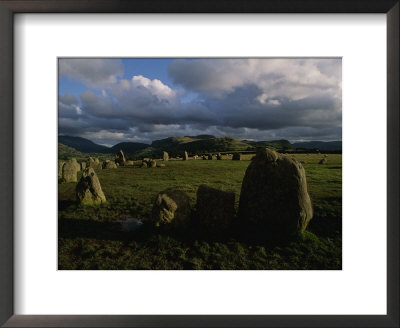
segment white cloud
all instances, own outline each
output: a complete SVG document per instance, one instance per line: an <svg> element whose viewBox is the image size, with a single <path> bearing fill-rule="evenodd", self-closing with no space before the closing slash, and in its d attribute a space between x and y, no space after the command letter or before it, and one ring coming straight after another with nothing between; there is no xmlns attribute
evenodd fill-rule
<svg viewBox="0 0 400 328"><path fill-rule="evenodd" d="M160 98L171 99L169 98L173 98L177 95L176 94L171 88L164 84L159 80L157 79L151 80L141 75L137 75L139 76L133 76L132 79L132 85L134 88L143 87L150 91L153 95L155 95Z"/></svg>

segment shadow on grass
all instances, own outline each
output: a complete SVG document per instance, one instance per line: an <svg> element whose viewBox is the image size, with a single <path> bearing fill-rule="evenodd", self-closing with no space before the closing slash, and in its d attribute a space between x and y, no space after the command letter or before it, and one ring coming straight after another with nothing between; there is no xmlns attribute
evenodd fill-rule
<svg viewBox="0 0 400 328"><path fill-rule="evenodd" d="M124 241L129 240L129 233L126 233L119 230L119 224L117 223L104 222L80 219L58 219L58 237L61 238L77 239L81 238L85 238L101 240L116 240Z"/></svg>
<svg viewBox="0 0 400 328"><path fill-rule="evenodd" d="M59 200L58 203L58 207L59 211L62 210L64 210L71 206L76 204L76 201L70 200Z"/></svg>
<svg viewBox="0 0 400 328"><path fill-rule="evenodd" d="M148 223L144 223L138 230L127 232L121 231L119 222L109 222L80 219L58 219L58 238L77 239L85 238L106 241L120 241L129 242L133 241L140 242L147 242L155 238L160 237L172 238L179 242L190 245L196 242L206 242L210 243L217 242L223 243L236 242L243 242L249 245L256 246L264 246L268 247L283 246L293 241L298 239L299 236L293 236L289 239L274 238L274 236L267 236L261 231L245 229L240 224L235 224L229 229L216 233L202 230L192 224L181 228L177 227L172 228L162 227L157 228ZM318 231L320 229L309 229L315 233L324 235L325 229ZM332 226L326 226L328 230L332 231ZM330 223L324 222L324 226Z"/></svg>

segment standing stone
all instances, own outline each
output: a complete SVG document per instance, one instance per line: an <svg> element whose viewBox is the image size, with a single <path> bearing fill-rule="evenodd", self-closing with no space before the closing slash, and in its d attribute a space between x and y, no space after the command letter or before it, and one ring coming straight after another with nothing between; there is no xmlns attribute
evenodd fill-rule
<svg viewBox="0 0 400 328"><path fill-rule="evenodd" d="M118 150L120 151L115 155L115 163L117 163L121 166L124 166L126 161L124 154L122 150Z"/></svg>
<svg viewBox="0 0 400 328"><path fill-rule="evenodd" d="M167 189L158 193L155 199L153 206L152 213L151 217L153 222L156 226L159 226L174 223L172 224L181 225L190 218L191 211L190 200L189 196L182 191L173 189Z"/></svg>
<svg viewBox="0 0 400 328"><path fill-rule="evenodd" d="M70 159L66 162L65 163L62 168L62 179L66 182L77 182L77 167L75 163L75 162Z"/></svg>
<svg viewBox="0 0 400 328"><path fill-rule="evenodd" d="M82 162L80 164L82 172L86 167L86 162Z"/></svg>
<svg viewBox="0 0 400 328"><path fill-rule="evenodd" d="M169 159L169 154L167 152L163 151L163 161L168 161Z"/></svg>
<svg viewBox="0 0 400 328"><path fill-rule="evenodd" d="M58 178L60 178L61 180L62 176L62 172L63 172L62 170L65 163L64 161L58 161Z"/></svg>
<svg viewBox="0 0 400 328"><path fill-rule="evenodd" d="M193 159L194 157L194 160L197 160L199 156L198 155L194 155Z"/></svg>
<svg viewBox="0 0 400 328"><path fill-rule="evenodd" d="M150 160L150 162L148 164L149 167L153 168L157 166L157 162L154 160Z"/></svg>
<svg viewBox="0 0 400 328"><path fill-rule="evenodd" d="M217 154L217 160L222 160L222 156L219 152L219 154Z"/></svg>
<svg viewBox="0 0 400 328"><path fill-rule="evenodd" d="M251 227L255 227L257 231L261 231L270 238L286 239L298 231L304 231L312 217L313 213L311 202L307 189L307 185L305 171L302 165L297 161L267 148L258 148L256 155L252 160L246 171L241 190L238 215L241 221Z"/></svg>
<svg viewBox="0 0 400 328"><path fill-rule="evenodd" d="M202 160L207 160L207 158L204 154L202 157Z"/></svg>
<svg viewBox="0 0 400 328"><path fill-rule="evenodd" d="M88 157L90 158L86 161L86 168L90 167L96 170L101 170L102 168L102 167L98 159L93 159L92 157Z"/></svg>
<svg viewBox="0 0 400 328"><path fill-rule="evenodd" d="M198 225L204 230L211 232L220 232L229 227L234 219L235 211L234 207L235 199L235 195L233 192L229 192L213 188L206 185L200 185L197 191L196 216Z"/></svg>
<svg viewBox="0 0 400 328"><path fill-rule="evenodd" d="M102 169L112 169L117 168L117 166L115 162L109 160L105 160L102 165Z"/></svg>
<svg viewBox="0 0 400 328"><path fill-rule="evenodd" d="M146 161L142 161L141 168L148 168L148 165Z"/></svg>
<svg viewBox="0 0 400 328"><path fill-rule="evenodd" d="M188 155L187 151L184 151L183 161L184 160L188 160Z"/></svg>
<svg viewBox="0 0 400 328"><path fill-rule="evenodd" d="M327 164L327 160L325 157L319 161L319 164L322 165Z"/></svg>
<svg viewBox="0 0 400 328"><path fill-rule="evenodd" d="M96 205L105 202L106 198L103 192L98 178L93 168L86 168L83 172L81 178L76 187L76 194L77 200L80 204L87 205Z"/></svg>
<svg viewBox="0 0 400 328"><path fill-rule="evenodd" d="M241 160L241 154L239 153L234 153L232 157L232 160Z"/></svg>
<svg viewBox="0 0 400 328"><path fill-rule="evenodd" d="M81 169L81 166L80 165L77 161L76 158L71 158L72 163L75 165L77 171L78 173Z"/></svg>

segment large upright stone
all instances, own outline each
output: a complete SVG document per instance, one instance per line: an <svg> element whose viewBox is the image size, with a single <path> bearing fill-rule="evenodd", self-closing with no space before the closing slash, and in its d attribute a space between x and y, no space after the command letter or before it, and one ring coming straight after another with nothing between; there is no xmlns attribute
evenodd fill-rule
<svg viewBox="0 0 400 328"><path fill-rule="evenodd" d="M188 155L187 151L184 151L183 160L188 160Z"/></svg>
<svg viewBox="0 0 400 328"><path fill-rule="evenodd" d="M86 162L82 162L80 164L82 172L86 167Z"/></svg>
<svg viewBox="0 0 400 328"><path fill-rule="evenodd" d="M78 173L81 169L81 166L80 165L75 158L71 158L72 163L75 165L77 171Z"/></svg>
<svg viewBox="0 0 400 328"><path fill-rule="evenodd" d="M62 170L65 163L64 161L60 161L59 159L58 164L58 178L60 178L61 180L62 176L62 172L63 172Z"/></svg>
<svg viewBox="0 0 400 328"><path fill-rule="evenodd" d="M222 160L222 156L219 152L217 155L217 160Z"/></svg>
<svg viewBox="0 0 400 328"><path fill-rule="evenodd" d="M169 159L169 154L167 152L163 151L163 161L168 161Z"/></svg>
<svg viewBox="0 0 400 328"><path fill-rule="evenodd" d="M66 161L64 165L62 167L62 179L66 182L77 182L77 172L78 172L76 164L73 160L69 159L71 160Z"/></svg>
<svg viewBox="0 0 400 328"><path fill-rule="evenodd" d="M115 155L115 163L117 163L121 166L124 166L126 161L124 154L122 150L118 150L120 151Z"/></svg>
<svg viewBox="0 0 400 328"><path fill-rule="evenodd" d="M302 165L297 161L267 148L258 148L256 155L252 160L246 171L241 190L238 215L242 223L255 228L259 231L263 231L270 237L279 239L289 237L293 234L299 231L304 231L312 217L313 213L311 202L307 189L307 185L305 171Z"/></svg>
<svg viewBox="0 0 400 328"><path fill-rule="evenodd" d="M106 198L103 192L98 178L93 168L88 167L84 170L81 178L76 187L76 194L77 200L80 204L87 205L95 205L100 204L106 201Z"/></svg>
<svg viewBox="0 0 400 328"><path fill-rule="evenodd" d="M235 196L234 192L229 192L213 188L206 185L200 185L197 191L196 217L198 225L204 230L211 232L220 232L229 227L234 219L235 212L234 208Z"/></svg>
<svg viewBox="0 0 400 328"><path fill-rule="evenodd" d="M151 217L153 222L156 226L160 226L169 224L180 225L184 224L190 217L191 212L190 199L188 195L182 191L173 189L168 189L158 193L155 199L153 206L152 213Z"/></svg>

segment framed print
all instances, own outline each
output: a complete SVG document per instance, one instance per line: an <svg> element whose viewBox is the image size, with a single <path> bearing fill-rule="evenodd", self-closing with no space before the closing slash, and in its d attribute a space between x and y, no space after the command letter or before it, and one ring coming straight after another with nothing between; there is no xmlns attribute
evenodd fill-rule
<svg viewBox="0 0 400 328"><path fill-rule="evenodd" d="M272 327L327 326L398 327L398 186L399 120L398 85L399 1L308 2L286 2L211 3L95 1L86 4L66 1L1 1L1 137L3 150L1 185L1 323L5 326L263 326Z"/></svg>

